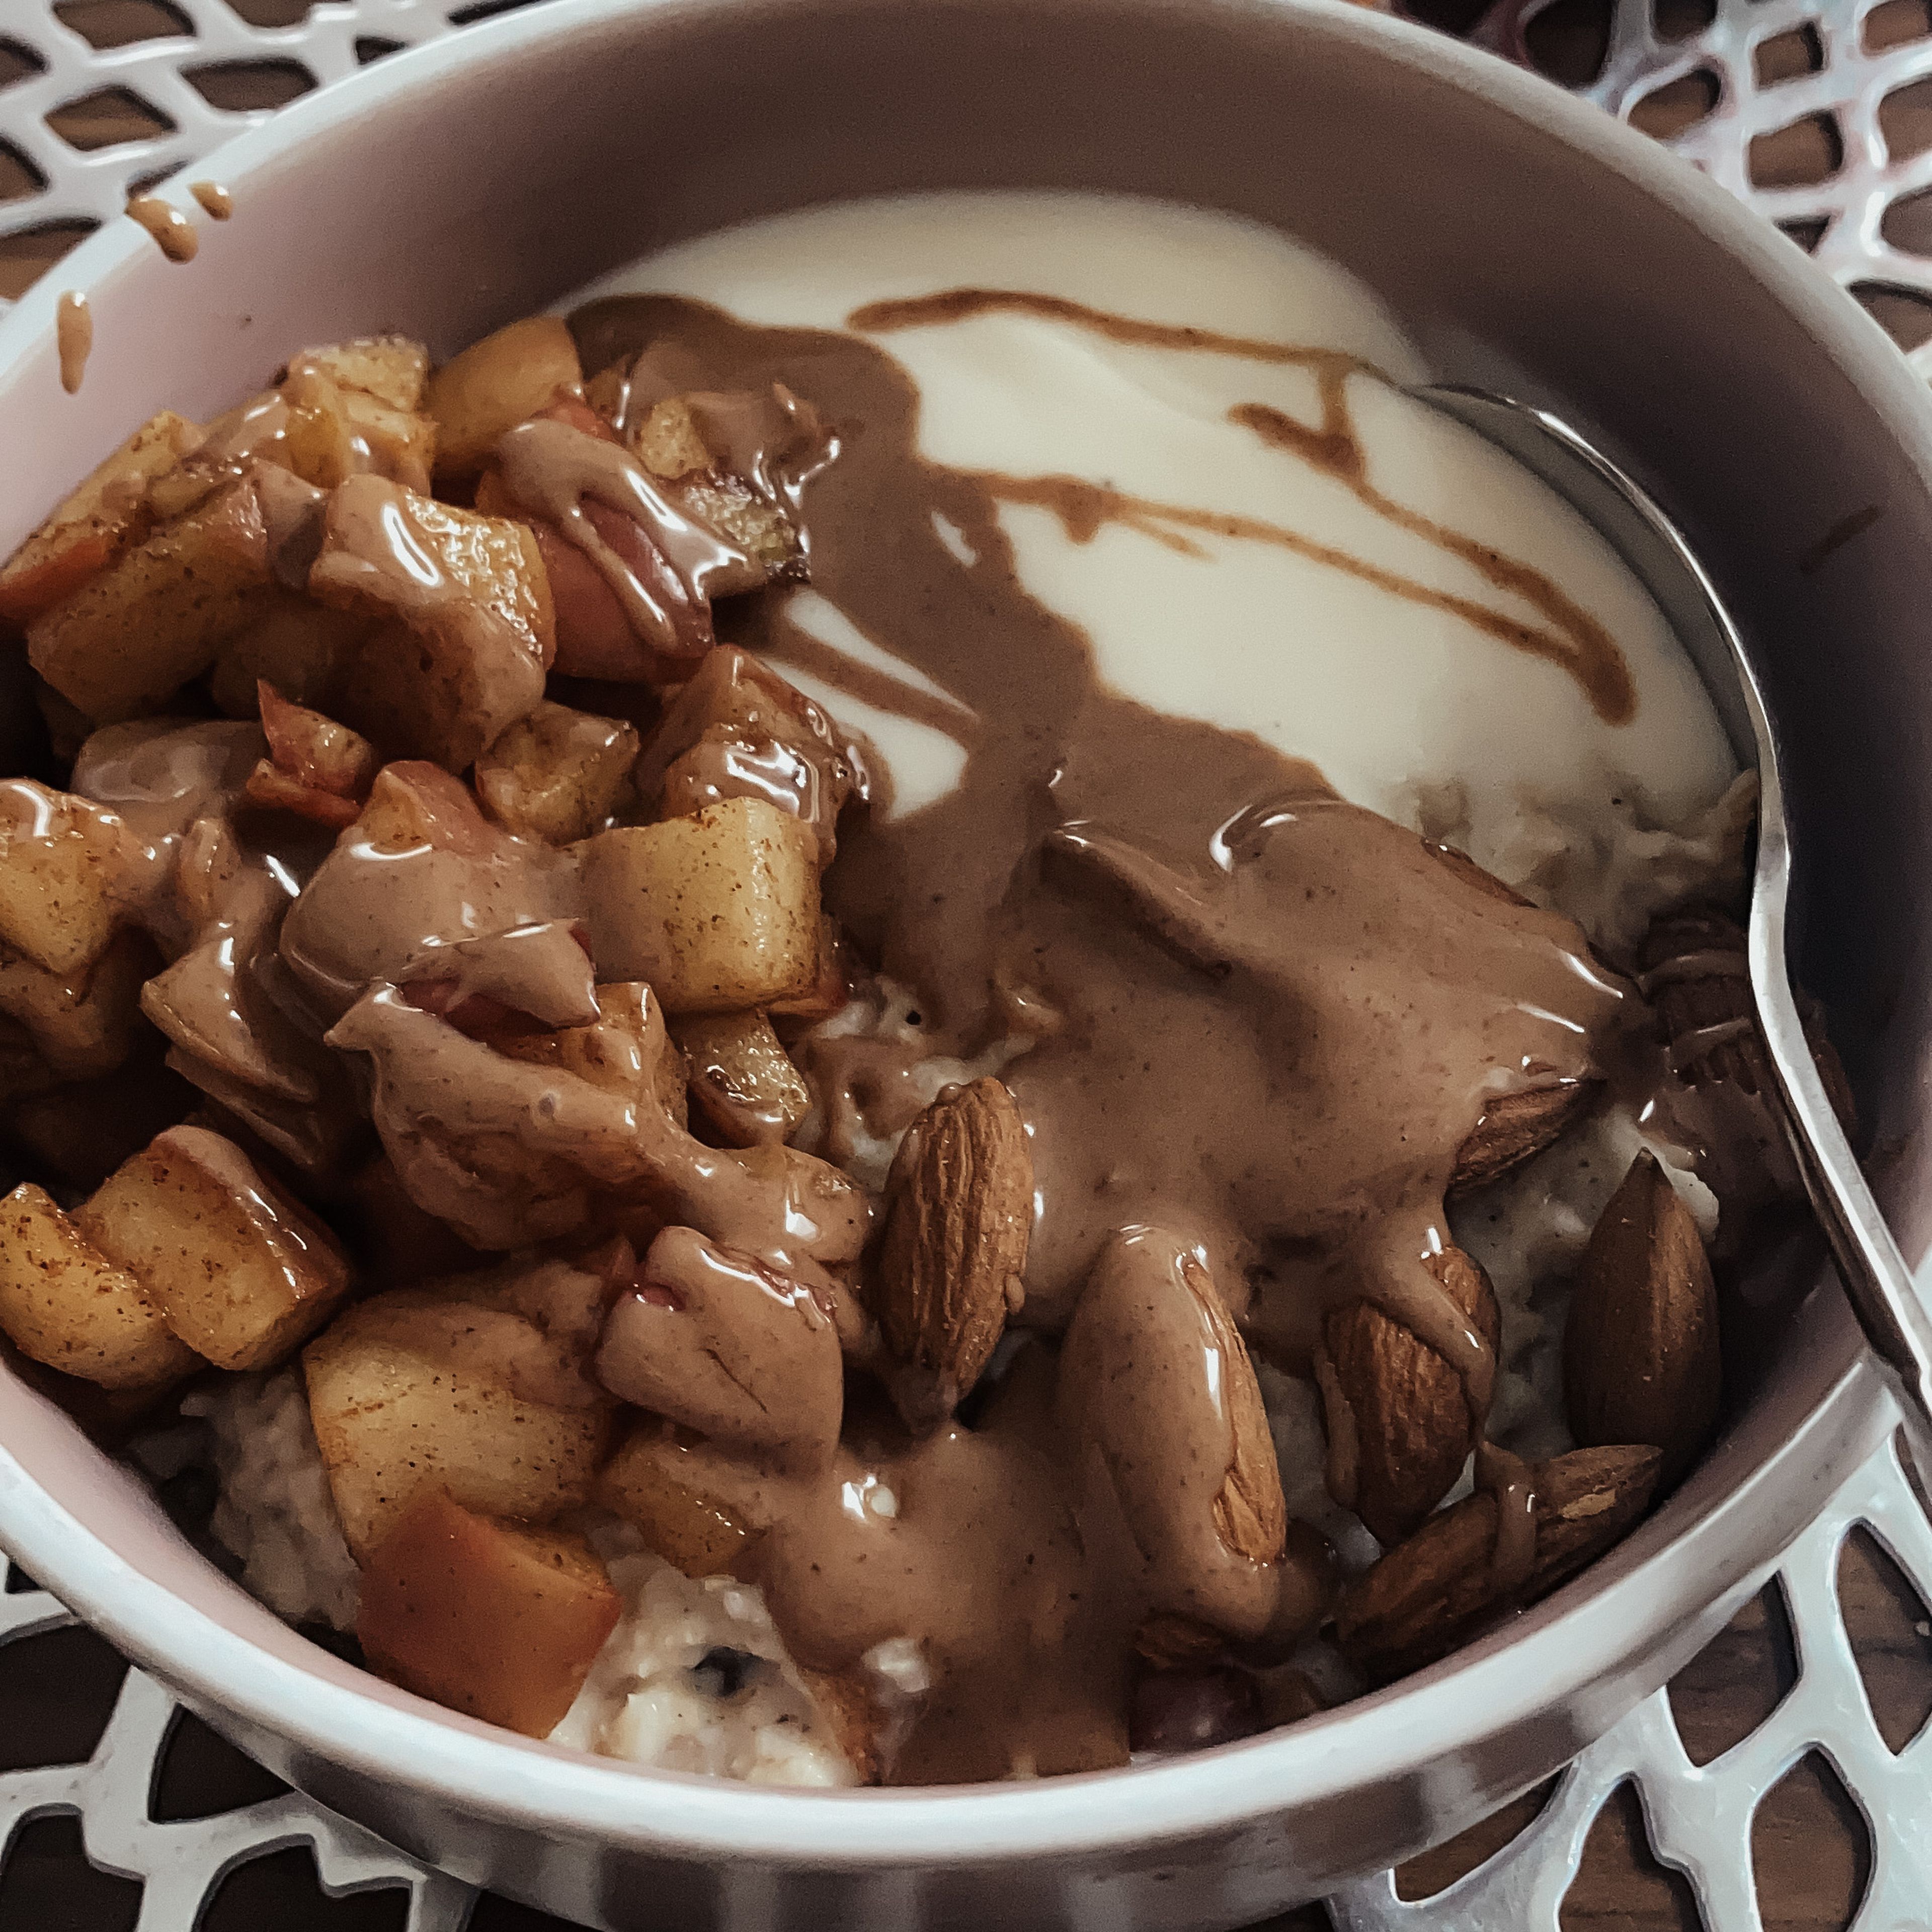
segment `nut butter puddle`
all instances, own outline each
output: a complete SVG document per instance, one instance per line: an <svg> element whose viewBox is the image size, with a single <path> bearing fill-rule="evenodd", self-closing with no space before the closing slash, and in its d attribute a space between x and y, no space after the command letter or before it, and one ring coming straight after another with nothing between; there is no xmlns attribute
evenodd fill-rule
<svg viewBox="0 0 1932 1932"><path fill-rule="evenodd" d="M1338 796L1312 764L1109 689L1088 634L1022 580L1001 506L1045 505L1077 541L1108 524L1166 546L1204 536L1296 549L1567 671L1602 720L1631 714L1634 688L1616 642L1550 580L1383 496L1349 414L1358 358L1145 323L1056 296L980 289L859 312L848 331L755 326L693 299L628 296L509 326L430 375L420 348L392 338L317 350L208 430L158 417L0 571L0 612L20 626L75 754L70 793L12 783L0 832L0 1002L20 1037L10 1080L56 1125L106 1091L134 1124L126 1160L81 1179L50 1130L0 1223L0 1328L95 1420L152 1413L200 1372L189 1406L235 1430L243 1373L291 1362L341 1530L332 1587L374 1668L425 1695L521 1730L611 1746L620 1721L586 1715L649 1636L647 1566L757 1593L737 1618L772 1717L829 1735L849 1776L914 1784L1072 1772L1244 1733L1432 1660L1600 1554L1697 1450L1717 1418L1714 1291L1691 1210L1645 1152L1598 1221L1570 1329L1665 1334L1664 1366L1580 1346L1568 1396L1578 1449L1524 1461L1484 1438L1500 1390L1498 1298L1446 1210L1617 1103L1696 1136L1748 1138L1678 1081L1642 996L1564 916L1535 907L1457 852ZM920 389L874 335L1018 308L1106 336L1318 370L1317 428L1259 403L1229 416L1538 610L1522 625L1271 523L1157 502L1078 479L948 466L920 453ZM1656 928L1640 958L1682 1058L1746 1092L1750 1054L1715 912ZM1321 1393L1329 1529L1358 1517L1389 1550L1366 1569L1289 1508L1250 1348ZM788 668L958 742L958 782L902 809L887 760L781 674ZM142 1038L194 1093L153 1132L134 1100ZM798 600L806 579L874 654L829 650ZM897 982L920 1009L895 1035L867 1021ZM860 1145L897 1149L881 1189ZM1475 1491L1440 1508L1474 1454Z"/></svg>

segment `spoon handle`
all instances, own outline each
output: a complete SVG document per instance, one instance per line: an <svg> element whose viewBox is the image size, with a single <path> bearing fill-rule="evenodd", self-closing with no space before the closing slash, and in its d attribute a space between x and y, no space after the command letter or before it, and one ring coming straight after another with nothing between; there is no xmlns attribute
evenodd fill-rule
<svg viewBox="0 0 1932 1932"><path fill-rule="evenodd" d="M1906 1436L1922 1476L1932 1481L1932 1313L1874 1196L1819 1076L1792 988L1786 951L1786 904L1791 860L1780 800L1774 796L1762 815L1748 946L1751 988L1781 1102L1780 1120L1817 1220L1826 1238L1847 1300L1903 1410Z"/></svg>

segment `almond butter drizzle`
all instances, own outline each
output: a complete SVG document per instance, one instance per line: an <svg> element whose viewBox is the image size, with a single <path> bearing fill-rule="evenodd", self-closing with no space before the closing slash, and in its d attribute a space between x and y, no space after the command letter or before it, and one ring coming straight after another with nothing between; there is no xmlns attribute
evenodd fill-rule
<svg viewBox="0 0 1932 1932"><path fill-rule="evenodd" d="M56 343L62 386L70 394L77 393L82 385L93 343L93 322L88 298L81 291L68 290L60 295L56 310Z"/></svg>
<svg viewBox="0 0 1932 1932"><path fill-rule="evenodd" d="M153 196L137 196L128 201L124 212L146 231L170 262L179 264L193 260L198 252L199 238L192 224L183 212L164 200Z"/></svg>
<svg viewBox="0 0 1932 1932"><path fill-rule="evenodd" d="M232 195L224 186L208 179L190 183L189 190L199 205L212 219L224 222L232 218L234 206Z"/></svg>
<svg viewBox="0 0 1932 1932"><path fill-rule="evenodd" d="M1477 1490L1493 1497L1497 1508L1496 1532L1491 1560L1492 1582L1499 1606L1509 1605L1523 1592L1534 1572L1537 1550L1536 1496L1533 1472L1522 1460L1496 1444L1485 1441L1475 1451L1474 1472Z"/></svg>
<svg viewBox="0 0 1932 1932"><path fill-rule="evenodd" d="M1548 628L1521 622L1472 599L1433 590L1364 559L1263 520L1162 504L1067 477L987 477L988 485L1003 501L1037 504L1054 512L1075 542L1088 542L1106 523L1117 523L1179 548L1191 548L1178 532L1186 529L1282 548L1410 601L1454 615L1501 641L1556 664L1573 674L1606 723L1626 724L1635 713L1635 690L1615 639L1544 573L1405 508L1374 484L1348 401L1348 384L1358 378L1388 384L1375 365L1351 354L1136 320L1067 300L1024 291L967 288L862 306L848 317L850 327L872 334L956 323L990 313L1022 314L1085 329L1118 343L1234 357L1267 365L1306 367L1317 376L1322 419L1312 427L1271 405L1236 405L1228 418L1340 482L1378 517L1468 564L1496 588L1520 597L1542 614Z"/></svg>

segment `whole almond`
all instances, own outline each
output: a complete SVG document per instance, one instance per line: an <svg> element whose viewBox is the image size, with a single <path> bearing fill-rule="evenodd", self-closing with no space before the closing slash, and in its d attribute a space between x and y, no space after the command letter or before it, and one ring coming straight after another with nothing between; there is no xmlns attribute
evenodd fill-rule
<svg viewBox="0 0 1932 1932"><path fill-rule="evenodd" d="M1535 1553L1527 1582L1514 1596L1506 1592L1494 1564L1498 1506L1494 1496L1480 1492L1432 1516L1414 1535L1390 1551L1345 1591L1336 1610L1335 1640L1345 1655L1372 1683L1384 1684L1442 1658L1508 1610L1544 1596L1615 1544L1641 1515L1657 1485L1660 1454L1648 1445L1582 1448L1535 1466L1532 1473L1536 1530Z"/></svg>
<svg viewBox="0 0 1932 1932"><path fill-rule="evenodd" d="M1287 1531L1286 1508L1270 1426L1248 1350L1206 1268L1190 1256L1184 1258L1180 1271L1202 1312L1221 1357L1223 1399L1232 1430L1230 1463L1212 1508L1216 1534L1226 1549L1256 1563L1273 1563L1281 1556Z"/></svg>
<svg viewBox="0 0 1932 1932"><path fill-rule="evenodd" d="M1143 1660L1156 1669L1170 1669L1207 1660L1222 1653L1227 1647L1227 1638L1208 1625L1177 1612L1157 1611L1149 1614L1138 1628L1132 1639L1135 1652Z"/></svg>
<svg viewBox="0 0 1932 1932"><path fill-rule="evenodd" d="M1754 1003L1745 968L1747 938L1734 920L1717 909L1699 907L1667 914L1652 923L1640 953L1648 994L1667 1040L1674 1044L1678 1076L1691 1086L1725 1081L1751 1094L1776 1091L1767 1048L1756 1022ZM1826 1094L1848 1136L1855 1136L1857 1124L1855 1102L1841 1062L1826 1031L1822 1008L1802 988L1796 994L1804 1030ZM1734 1036L1700 1044L1696 1036L1737 1021L1750 1024Z"/></svg>
<svg viewBox="0 0 1932 1932"><path fill-rule="evenodd" d="M910 1128L893 1169L888 1214L874 1280L874 1308L889 1352L915 1376L894 1388L902 1407L921 1383L932 1400L914 1401L908 1420L930 1425L970 1390L1000 1338L1010 1309L1019 1305L1033 1209L1034 1171L1023 1123L1010 1094L999 1080L988 1076L940 1096Z"/></svg>
<svg viewBox="0 0 1932 1932"><path fill-rule="evenodd" d="M1596 1079L1564 1079L1496 1096L1459 1150L1449 1188L1451 1196L1490 1184L1533 1157L1556 1141L1590 1105L1602 1083Z"/></svg>
<svg viewBox="0 0 1932 1932"><path fill-rule="evenodd" d="M1324 1322L1322 1349L1316 1364L1328 1433L1328 1490L1338 1504L1353 1510L1384 1546L1399 1542L1418 1526L1454 1484L1479 1437L1486 1414L1473 1414L1462 1378L1450 1363L1375 1304L1360 1300L1329 1312ZM1482 1267L1463 1251L1452 1248L1427 1259L1425 1266L1495 1353L1500 1345L1500 1318L1493 1289Z"/></svg>
<svg viewBox="0 0 1932 1932"><path fill-rule="evenodd" d="M1686 1469L1715 1430L1722 1394L1718 1309L1709 1262L1694 1216L1648 1149L1640 1153L1595 1223L1577 1280L1564 1336L1564 1384L1570 1430L1583 1445L1643 1441L1658 1447L1662 1459L1659 1482L1666 1486Z"/></svg>

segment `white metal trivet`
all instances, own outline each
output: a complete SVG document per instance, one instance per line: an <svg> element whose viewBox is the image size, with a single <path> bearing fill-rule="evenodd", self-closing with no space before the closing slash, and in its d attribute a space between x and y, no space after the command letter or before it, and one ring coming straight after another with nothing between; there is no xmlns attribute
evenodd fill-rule
<svg viewBox="0 0 1932 1932"><path fill-rule="evenodd" d="M1932 1923L1932 1726L1894 1756L1879 1732L1840 1612L1835 1579L1845 1539L1862 1526L1892 1558L1924 1603L1932 1603L1932 1533L1888 1438L1784 1556L1776 1579L1798 1650L1798 1680L1760 1726L1706 1765L1694 1766L1684 1750L1665 1690L1646 1700L1567 1768L1537 1818L1498 1853L1445 1890L1419 1902L1402 1901L1389 1873L1352 1886L1328 1902L1337 1932L1558 1932L1562 1900L1576 1874L1592 1826L1612 1792L1628 1781L1637 1787L1653 1851L1688 1880L1707 1932L1763 1932L1750 1852L1754 1817L1760 1800L1809 1752L1819 1751L1843 1781L1865 1821L1871 1860L1870 1879L1850 1932L1924 1932Z"/></svg>
<svg viewBox="0 0 1932 1932"><path fill-rule="evenodd" d="M1932 74L1932 37L1910 39L1870 51L1875 20L1912 0L1716 0L1709 24L1678 38L1660 32L1656 8L1646 0L1616 0L1603 69L1580 93L1622 120L1670 85L1702 75L1716 86L1717 100L1704 116L1666 142L1760 214L1804 239L1816 262L1846 289L1899 290L1932 299L1932 260L1898 247L1882 232L1887 212L1932 188L1932 148L1894 153L1899 95ZM1753 148L1808 121L1840 158L1820 180L1801 184L1762 184L1753 178ZM1534 65L1526 31L1556 0L1498 0L1472 38L1522 64ZM1810 36L1816 71L1761 82L1756 73L1760 50L1790 35ZM1918 373L1932 379L1932 340L1910 352Z"/></svg>
<svg viewBox="0 0 1932 1932"><path fill-rule="evenodd" d="M293 1791L214 1816L158 1822L150 1816L150 1791L178 1708L171 1695L152 1678L130 1669L104 1732L86 1763L20 1771L0 1776L0 1852L24 1823L53 1814L77 1814L88 1860L103 1870L143 1883L136 1932L191 1932L225 1877L239 1865L298 1844L312 1848L323 1891L332 1898L376 1888L409 1890L406 1932L460 1932L473 1900L470 1888L413 1861L370 1834ZM0 1645L69 1625L76 1620L46 1592L29 1592L0 1596Z"/></svg>
<svg viewBox="0 0 1932 1932"><path fill-rule="evenodd" d="M1845 1484L1782 1561L1778 1578L1799 1654L1799 1681L1759 1729L1706 1766L1692 1766L1660 1691L1569 1766L1535 1820L1488 1862L1431 1899L1403 1902L1388 1874L1351 1887L1329 1903L1338 1932L1554 1932L1594 1820L1619 1785L1636 1785L1654 1852L1690 1881L1708 1932L1763 1932L1751 1873L1750 1824L1760 1800L1810 1750L1824 1755L1858 1805L1869 1834L1873 1870L1852 1932L1932 1932L1932 1729L1894 1757L1877 1732L1839 1610L1834 1577L1845 1537L1865 1526L1932 1604L1932 1534L1888 1444ZM1932 262L1894 248L1880 231L1888 208L1932 184L1932 152L1894 159L1881 124L1880 104L1932 72L1932 36L1874 54L1865 50L1868 17L1900 0L1718 0L1709 24L1681 39L1659 35L1649 0L1614 0L1607 58L1585 95L1622 118L1663 86L1700 72L1715 80L1715 106L1670 145L1768 218L1787 227L1825 224L1814 257L1844 286L1895 287L1932 298ZM184 30L98 50L76 27L94 0L0 0L0 75L23 62L29 70L0 86L0 140L32 180L0 207L0 236L117 215L130 188L193 161L255 116L214 106L189 76L211 66L278 62L324 85L392 48L416 44L502 6L449 0L316 0L297 25L254 26L220 0L165 0ZM294 1845L311 1847L327 1894L406 1888L409 1932L461 1932L474 1894L296 1792L208 1818L162 1823L149 1816L150 1792L177 1708L158 1684L130 1670L104 1732L86 1763L0 1774L0 1860L21 1825L50 1814L77 1814L91 1862L144 1885L137 1932L191 1932L226 1876L241 1864ZM1750 176L1752 142L1816 115L1833 122L1844 159L1826 179L1802 187L1760 188ZM166 124L137 140L85 150L62 139L46 117L106 89L125 89ZM1756 80L1754 52L1766 42L1808 28L1816 37L1819 70L1772 86ZM0 1595L0 1646L74 1622L46 1592ZM1554 0L1500 0L1475 37L1528 64L1525 28ZM1932 342L1912 358L1932 376Z"/></svg>

